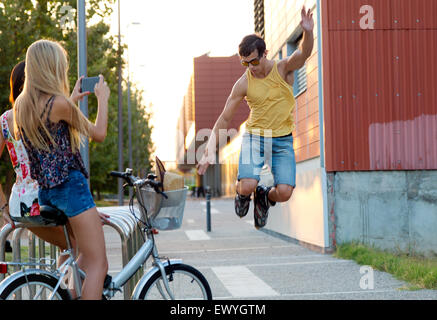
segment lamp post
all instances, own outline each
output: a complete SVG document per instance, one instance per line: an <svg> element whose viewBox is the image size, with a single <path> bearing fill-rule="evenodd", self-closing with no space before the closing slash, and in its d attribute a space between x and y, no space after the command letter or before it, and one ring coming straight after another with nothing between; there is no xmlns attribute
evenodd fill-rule
<svg viewBox="0 0 437 320"><path fill-rule="evenodd" d="M127 76L127 85L128 107L128 150L129 164L129 168L133 169L132 152L132 123L131 102L130 81L130 49L128 44L128 54L127 65L128 69ZM127 29L129 32L129 26L132 25L140 25L140 23L138 22L132 22L127 25ZM129 196L131 199L133 191L132 188L129 188ZM129 44L129 37L127 37L127 40Z"/></svg>
<svg viewBox="0 0 437 320"><path fill-rule="evenodd" d="M86 32L86 27L85 0L77 0L77 34L78 66L78 77L85 76L87 75L87 55ZM89 148L88 139L84 139L84 143L80 148L80 152L84 162L87 172L90 172L89 153ZM86 95L79 103L80 110L82 111L84 115L88 118L88 98ZM89 178L87 183L90 183Z"/></svg>
<svg viewBox="0 0 437 320"><path fill-rule="evenodd" d="M122 90L121 83L122 79L121 58L121 43L120 20L120 0L118 0L118 60L119 58L118 65L118 171L124 171L123 166L123 131L122 102ZM121 207L124 203L123 186L123 182L121 179L117 179L118 181L118 203Z"/></svg>

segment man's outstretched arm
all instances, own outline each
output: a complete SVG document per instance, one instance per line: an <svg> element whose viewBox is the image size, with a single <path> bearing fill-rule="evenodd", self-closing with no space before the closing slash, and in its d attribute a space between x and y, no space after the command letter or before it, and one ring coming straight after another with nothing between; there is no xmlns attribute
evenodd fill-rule
<svg viewBox="0 0 437 320"><path fill-rule="evenodd" d="M290 72L296 70L300 69L304 65L306 61L310 56L312 52L314 43L313 29L314 27L313 15L310 8L307 13L304 6L301 12L302 19L301 24L303 31L303 40L301 45L286 61L286 71Z"/></svg>
<svg viewBox="0 0 437 320"><path fill-rule="evenodd" d="M234 85L230 95L227 100L224 108L221 114L217 120L215 124L210 137L204 153L202 157L197 166L198 174L203 175L206 171L209 165L215 162L216 153L216 149L219 139L218 139L220 130L227 129L232 119L234 114L241 102L244 98L246 94L247 88L247 80L244 74Z"/></svg>

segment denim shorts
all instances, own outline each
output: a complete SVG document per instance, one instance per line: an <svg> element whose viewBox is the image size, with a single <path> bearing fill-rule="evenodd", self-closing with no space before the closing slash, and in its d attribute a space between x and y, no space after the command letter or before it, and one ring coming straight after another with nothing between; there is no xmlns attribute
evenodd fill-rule
<svg viewBox="0 0 437 320"><path fill-rule="evenodd" d="M267 164L270 168L274 178L274 186L280 184L284 184L296 187L296 166L295 155L293 147L293 139L292 135L281 137L266 137L250 134L246 132L243 136L239 160L238 176L238 180L248 178L260 181L260 175L263 165Z"/></svg>
<svg viewBox="0 0 437 320"><path fill-rule="evenodd" d="M75 216L87 210L96 206L90 191L87 180L81 172L77 170L71 170L67 180L61 184L52 188L40 188L39 193L39 205L49 205L62 211L70 218Z"/></svg>

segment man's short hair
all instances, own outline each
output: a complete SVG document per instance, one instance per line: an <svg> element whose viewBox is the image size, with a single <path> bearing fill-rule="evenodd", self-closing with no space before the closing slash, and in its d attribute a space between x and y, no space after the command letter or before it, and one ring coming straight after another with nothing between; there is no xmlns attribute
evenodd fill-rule
<svg viewBox="0 0 437 320"><path fill-rule="evenodd" d="M265 42L261 36L257 34L252 34L244 37L239 46L239 55L242 57L246 57L248 56L257 49L258 51L259 57L263 55L266 49L266 45Z"/></svg>

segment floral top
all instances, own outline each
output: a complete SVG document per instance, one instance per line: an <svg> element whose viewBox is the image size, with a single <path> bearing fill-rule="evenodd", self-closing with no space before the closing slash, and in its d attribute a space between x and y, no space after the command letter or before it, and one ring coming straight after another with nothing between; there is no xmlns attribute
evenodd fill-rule
<svg viewBox="0 0 437 320"><path fill-rule="evenodd" d="M12 218L23 218L37 216L40 214L38 201L38 183L31 178L29 171L29 160L28 155L21 140L15 140L12 135L9 129L7 120L8 114L13 110L9 110L2 114L0 118L2 134L5 141L16 176L16 180L12 188L9 203L10 214Z"/></svg>
<svg viewBox="0 0 437 320"><path fill-rule="evenodd" d="M70 170L75 169L81 171L87 179L88 175L79 151L73 152L71 146L69 128L68 123L62 120L57 123L53 123L48 119L56 96L52 96L48 101L40 118L46 117L46 125L56 144L55 147L47 137L46 140L50 150L48 151L34 148L23 131L23 136L25 143L25 147L28 152L31 166L30 170L32 178L38 181L41 188L52 188L61 184L67 180ZM41 128L40 130L43 136L45 135Z"/></svg>

